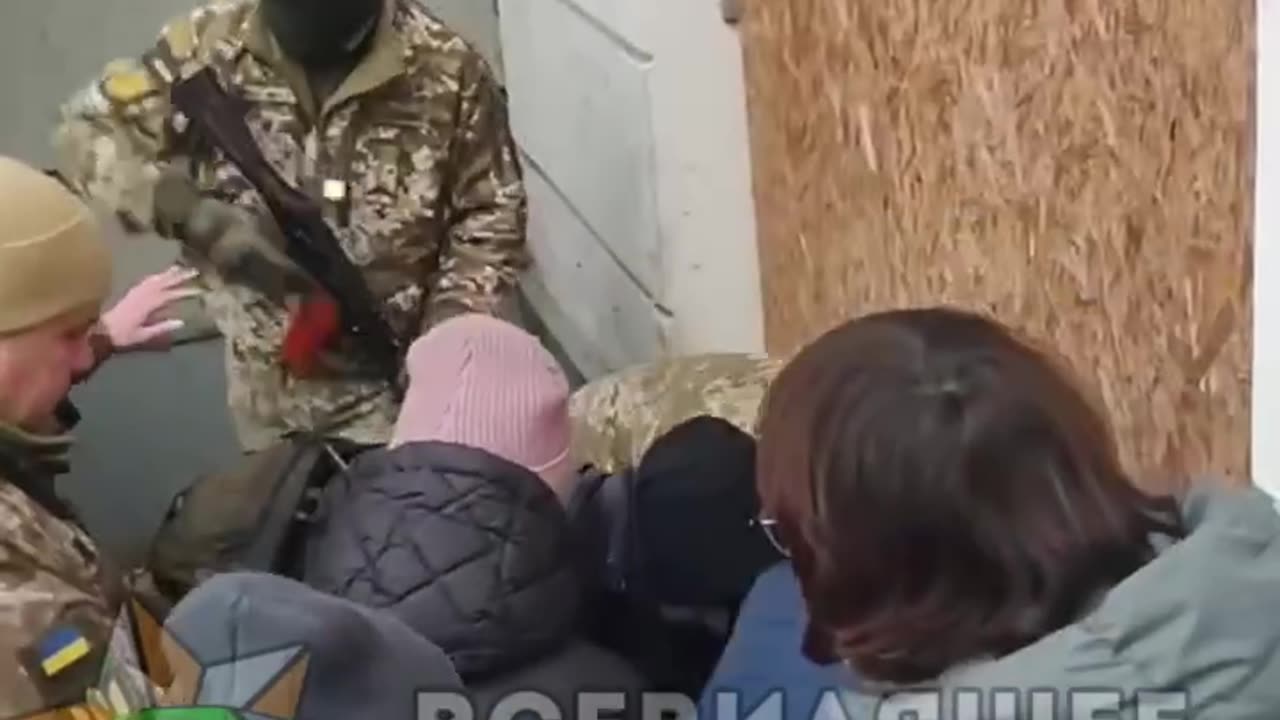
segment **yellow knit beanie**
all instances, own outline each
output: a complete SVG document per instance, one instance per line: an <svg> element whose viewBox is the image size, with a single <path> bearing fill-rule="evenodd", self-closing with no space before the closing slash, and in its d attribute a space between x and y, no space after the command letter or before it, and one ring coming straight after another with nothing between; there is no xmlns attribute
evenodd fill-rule
<svg viewBox="0 0 1280 720"><path fill-rule="evenodd" d="M17 160L0 155L0 334L20 332L50 320L64 318L91 321L97 318L110 291L111 279L111 258L89 207L55 179Z"/></svg>

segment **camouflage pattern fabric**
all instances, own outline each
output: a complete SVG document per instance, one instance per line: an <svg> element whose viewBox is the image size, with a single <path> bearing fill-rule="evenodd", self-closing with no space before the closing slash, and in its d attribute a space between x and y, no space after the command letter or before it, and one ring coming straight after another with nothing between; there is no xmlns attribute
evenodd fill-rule
<svg viewBox="0 0 1280 720"><path fill-rule="evenodd" d="M593 465L605 472L613 472L638 464L643 455L658 437L685 421L701 415L710 415L729 421L745 432L755 434L760 406L769 385L782 367L782 361L759 355L739 354L709 354L668 359L625 369L584 385L571 398L574 452L578 462Z"/></svg>
<svg viewBox="0 0 1280 720"><path fill-rule="evenodd" d="M321 105L312 95L303 70L282 55L251 0L239 0L204 6L166 25L156 45L138 59L112 61L98 80L68 101L53 139L62 173L80 192L105 204L135 230L154 230L153 185L171 162L191 169L202 192L257 212L266 212L260 199L232 164L191 144L184 117L171 111L168 89L175 80L211 66L226 89L243 99L247 123L267 159L284 178L316 199L352 261L361 268L388 321L406 344L436 321L461 311L496 312L529 262L525 245L526 201L516 150L508 128L505 94L482 57L414 0L389 0L369 52L343 84ZM201 272L204 306L226 339L229 405L243 446L250 451L266 448L285 431L313 428L360 397L334 434L356 443L383 443L389 438L398 408L374 370L336 361L324 377L303 380L286 376L277 360L288 317L285 308L251 288L229 282L217 272L194 262Z"/></svg>
<svg viewBox="0 0 1280 720"><path fill-rule="evenodd" d="M109 576L88 537L82 531L52 515L10 482L0 477L0 718L15 718L80 700L96 678L96 668L69 670L49 678L44 675L32 650L45 634L58 626L72 625L86 637L96 657L104 649L114 621L118 592L103 580Z"/></svg>

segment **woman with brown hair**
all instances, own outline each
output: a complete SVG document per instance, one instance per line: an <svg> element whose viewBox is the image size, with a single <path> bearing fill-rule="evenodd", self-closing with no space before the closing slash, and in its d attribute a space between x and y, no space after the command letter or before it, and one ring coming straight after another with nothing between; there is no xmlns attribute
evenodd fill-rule
<svg viewBox="0 0 1280 720"><path fill-rule="evenodd" d="M1149 495L1136 488L1121 466L1111 432L1099 410L1068 380L1060 365L987 318L949 309L918 309L874 314L835 328L798 354L775 380L763 409L757 475L766 528L789 554L809 612L803 652L819 663L843 662L867 683L842 698L850 720L884 716L885 704L931 697L942 717L1049 718L1091 707L1114 707L1157 692L1163 707L1216 718L1274 717L1280 703L1280 520L1269 497L1253 489L1198 488L1183 498Z"/></svg>

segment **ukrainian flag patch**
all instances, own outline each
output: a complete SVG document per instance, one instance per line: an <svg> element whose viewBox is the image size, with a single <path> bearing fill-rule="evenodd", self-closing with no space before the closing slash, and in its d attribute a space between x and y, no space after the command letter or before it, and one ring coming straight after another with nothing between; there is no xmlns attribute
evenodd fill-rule
<svg viewBox="0 0 1280 720"><path fill-rule="evenodd" d="M41 666L45 674L50 677L55 676L89 655L91 648L84 636L74 627L65 626L56 628L45 635L38 645L38 649Z"/></svg>

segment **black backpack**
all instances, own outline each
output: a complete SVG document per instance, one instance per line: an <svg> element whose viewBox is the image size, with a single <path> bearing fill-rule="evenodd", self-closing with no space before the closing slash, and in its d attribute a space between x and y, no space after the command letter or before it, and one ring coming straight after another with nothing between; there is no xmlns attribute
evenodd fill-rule
<svg viewBox="0 0 1280 720"><path fill-rule="evenodd" d="M635 468L610 476L587 470L568 507L588 597L588 634L598 643L617 652L635 664L660 691L698 695L723 651L741 603L759 574L782 558L758 526L759 503L754 485L755 440L725 420L704 415L685 422L657 439Z"/></svg>
<svg viewBox="0 0 1280 720"><path fill-rule="evenodd" d="M220 572L251 570L298 578L302 570L304 527L313 520L323 489L363 447L302 433L288 436L266 450L244 456L229 469L203 476L175 496L152 542L146 566L156 590L168 604L174 604L205 579Z"/></svg>

